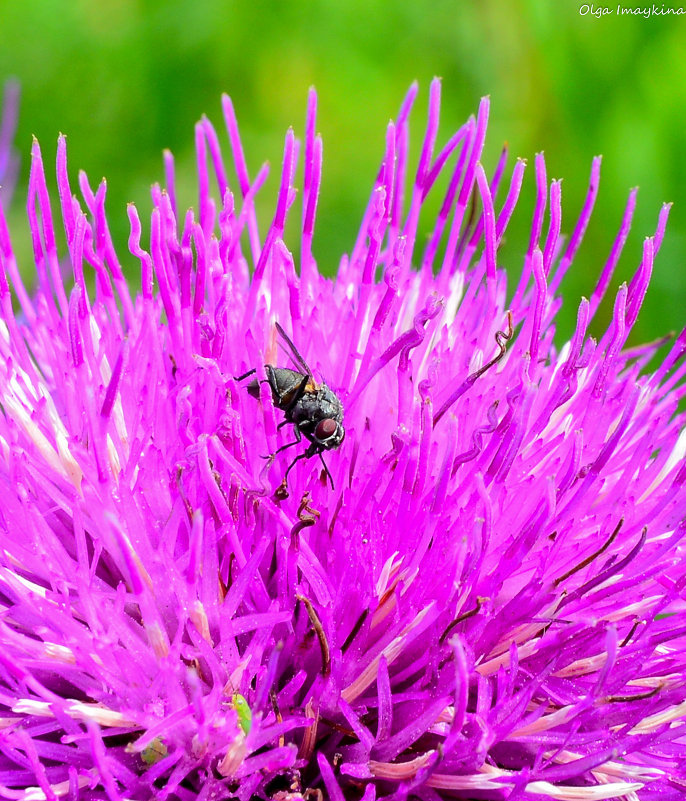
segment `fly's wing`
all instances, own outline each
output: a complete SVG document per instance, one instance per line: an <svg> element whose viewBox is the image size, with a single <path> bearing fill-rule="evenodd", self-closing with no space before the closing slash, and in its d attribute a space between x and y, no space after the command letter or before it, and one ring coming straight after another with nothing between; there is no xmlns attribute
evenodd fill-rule
<svg viewBox="0 0 686 801"><path fill-rule="evenodd" d="M293 343L278 322L275 322L275 326L289 353L293 361L298 367L302 374L308 375L313 380L312 372L307 364Z"/></svg>

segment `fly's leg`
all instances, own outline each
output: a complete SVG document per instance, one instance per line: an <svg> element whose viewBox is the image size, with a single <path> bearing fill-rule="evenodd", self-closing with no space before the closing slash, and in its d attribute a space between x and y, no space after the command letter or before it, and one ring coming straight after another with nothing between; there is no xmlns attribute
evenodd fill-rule
<svg viewBox="0 0 686 801"><path fill-rule="evenodd" d="M287 478L290 471L293 467L300 459L307 458L312 455L305 451L295 457L286 470L283 479L282 484L284 487L287 486Z"/></svg>
<svg viewBox="0 0 686 801"><path fill-rule="evenodd" d="M299 460L304 458L308 458L312 455L309 448L294 458L285 471L282 481L275 491L275 496L282 501L289 497L287 478L290 471ZM281 450L295 443L293 442L279 449ZM296 426L296 431L300 433Z"/></svg>
<svg viewBox="0 0 686 801"><path fill-rule="evenodd" d="M235 376L233 377L235 381L241 381L248 377L249 376L257 372L256 368L253 368L247 372L242 375L237 377Z"/></svg>
<svg viewBox="0 0 686 801"><path fill-rule="evenodd" d="M295 457L288 467L284 475L281 486L285 489L287 488L287 478L290 471L299 459L311 458L315 453L319 456L327 476L330 482L333 491L335 488L333 478L331 474L320 450L316 450L314 446L310 445L307 450Z"/></svg>
<svg viewBox="0 0 686 801"><path fill-rule="evenodd" d="M272 459L281 452L292 446L301 442L301 434L300 429L296 426L294 426L294 432L296 439L280 447L270 455L261 457L261 458L266 459ZM276 427L279 428L286 423L289 423L290 421L285 420Z"/></svg>

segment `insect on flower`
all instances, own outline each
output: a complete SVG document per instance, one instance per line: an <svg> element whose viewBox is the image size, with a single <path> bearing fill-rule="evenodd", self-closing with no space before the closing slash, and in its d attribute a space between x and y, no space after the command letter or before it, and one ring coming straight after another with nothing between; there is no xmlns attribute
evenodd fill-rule
<svg viewBox="0 0 686 801"><path fill-rule="evenodd" d="M322 455L323 451L338 448L344 440L345 432L343 425L343 407L339 398L325 383L317 384L309 367L289 337L277 321L276 328L298 370L265 364L266 379L254 379L246 389L252 397L259 398L259 384L266 382L270 385L274 404L284 412L285 418L277 428L291 423L294 427L295 440L282 446L266 458L272 460L278 453L300 442L303 434L310 444L306 450L294 458L286 470L281 486L286 490L288 474L298 460L318 455L333 489L335 484ZM240 381L255 373L255 368L234 379Z"/></svg>

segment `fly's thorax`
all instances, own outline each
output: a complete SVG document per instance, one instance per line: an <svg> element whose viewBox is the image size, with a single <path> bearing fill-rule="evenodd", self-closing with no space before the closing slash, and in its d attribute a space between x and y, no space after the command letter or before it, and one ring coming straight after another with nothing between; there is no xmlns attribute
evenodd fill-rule
<svg viewBox="0 0 686 801"><path fill-rule="evenodd" d="M342 425L343 415L343 407L336 394L325 384L320 384L314 392L306 392L294 406L290 413L290 417L307 439L315 445L317 451L333 449L338 448L344 439L345 433Z"/></svg>
<svg viewBox="0 0 686 801"><path fill-rule="evenodd" d="M321 384L313 391L306 391L296 404L292 412L293 423L299 424L309 422L314 426L320 421L326 419L332 419L340 424L343 419L343 407L335 393L325 384Z"/></svg>

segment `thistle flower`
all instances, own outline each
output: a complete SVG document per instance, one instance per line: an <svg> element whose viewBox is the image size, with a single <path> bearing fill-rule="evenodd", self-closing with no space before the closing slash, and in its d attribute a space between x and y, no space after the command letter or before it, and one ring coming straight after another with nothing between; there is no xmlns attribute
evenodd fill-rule
<svg viewBox="0 0 686 801"><path fill-rule="evenodd" d="M0 405L0 604L0 797L10 799L357 799L677 799L686 794L686 576L681 567L686 505L682 396L684 331L653 373L644 371L658 344L626 349L665 230L667 205L632 277L617 291L611 325L596 343L587 333L625 243L635 205L633 191L596 287L579 304L575 334L558 352L553 342L560 284L579 249L598 191L600 159L593 160L588 194L567 241L562 236L560 181L548 182L543 156L535 158L536 199L528 248L519 265L498 266L499 248L519 195L526 164L517 161L505 189L505 153L489 180L481 164L489 101L436 153L440 85L431 85L428 119L417 170L408 182L408 119L417 91L413 86L386 134L385 152L356 241L332 281L319 273L312 249L322 166L322 141L315 133L316 96L308 98L299 268L284 239L300 145L288 131L274 218L262 237L253 204L268 168L250 178L230 99L222 104L238 184L230 187L217 134L206 118L197 125L198 211L178 212L172 155L165 154L166 189L154 186L149 246L142 246L139 212L131 205L129 250L141 263L140 290L129 289L107 225L104 183L94 189L80 173L78 200L69 179L64 138L57 143L57 183L68 254L58 253L41 152L33 143L28 209L38 280L34 297L23 287L4 220L0 216ZM281 480L305 442L262 460L293 440L292 409L273 392L265 365L303 372L278 346L276 323L283 327L313 372L307 381L327 384L344 404L345 441L325 456L334 488L317 458L300 459ZM424 201L444 171L448 187L424 249L415 241ZM74 285L63 285L59 259L68 256ZM258 384L233 378L255 369Z"/></svg>

